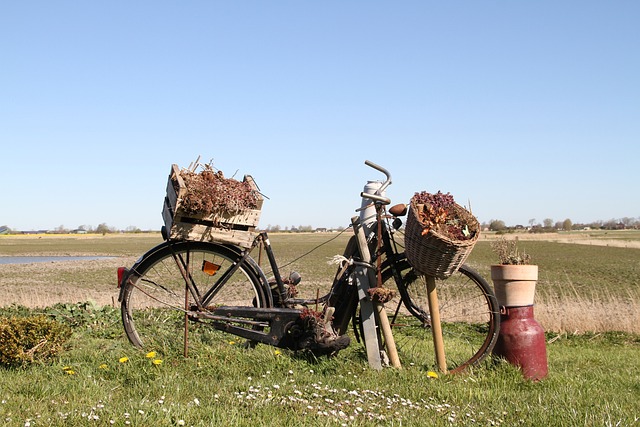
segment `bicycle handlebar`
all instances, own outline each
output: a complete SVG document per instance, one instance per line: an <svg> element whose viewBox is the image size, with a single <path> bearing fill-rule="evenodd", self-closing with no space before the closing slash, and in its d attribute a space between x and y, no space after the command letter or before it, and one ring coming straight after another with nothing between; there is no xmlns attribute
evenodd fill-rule
<svg viewBox="0 0 640 427"><path fill-rule="evenodd" d="M374 201L380 202L386 205L390 204L392 202L389 198L373 194L369 194L364 192L361 192L361 197L373 200Z"/></svg>
<svg viewBox="0 0 640 427"><path fill-rule="evenodd" d="M390 184L392 183L391 178L391 174L384 168L368 160L365 160L365 165L369 166L377 170L385 175L386 179L378 190L374 194L370 194L362 192L360 197L366 198L386 204L390 204L391 200L388 198L381 196L381 195Z"/></svg>

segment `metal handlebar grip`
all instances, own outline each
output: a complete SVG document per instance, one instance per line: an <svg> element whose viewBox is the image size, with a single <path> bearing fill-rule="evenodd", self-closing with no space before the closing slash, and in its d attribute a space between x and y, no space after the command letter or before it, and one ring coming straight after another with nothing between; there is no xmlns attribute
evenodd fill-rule
<svg viewBox="0 0 640 427"><path fill-rule="evenodd" d="M379 171L385 175L386 176L386 180L376 192L375 194L378 195L382 194L391 183L392 183L391 178L391 174L384 168L368 160L365 160L365 165L369 166ZM386 203L390 203L389 199L385 199L389 201ZM377 200L380 201L384 201L382 200Z"/></svg>
<svg viewBox="0 0 640 427"><path fill-rule="evenodd" d="M363 192L361 192L361 197L369 199L380 202L384 204L389 204L392 202L389 198L381 196L375 194L371 194Z"/></svg>

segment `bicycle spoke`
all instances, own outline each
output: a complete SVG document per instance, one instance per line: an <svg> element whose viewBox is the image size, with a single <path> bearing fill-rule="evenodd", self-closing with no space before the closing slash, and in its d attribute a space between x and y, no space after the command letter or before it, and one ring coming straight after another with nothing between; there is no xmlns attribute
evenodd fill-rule
<svg viewBox="0 0 640 427"><path fill-rule="evenodd" d="M190 346L213 342L216 337L222 338L224 334L207 325L213 320L206 316L207 310L198 300L200 292L206 295L211 306L230 305L252 307L264 306L266 302L263 285L248 265L233 266L239 255L231 249L219 245L202 242L183 242L162 245L141 259L132 269L135 273L125 286L122 305L123 319L128 338L136 346L151 350L184 351L179 343L188 341ZM246 325L251 328L256 326Z"/></svg>
<svg viewBox="0 0 640 427"><path fill-rule="evenodd" d="M474 272L464 267L445 281L437 281L436 287L438 294L441 325L448 369L454 372L463 370L470 365L478 363L489 354L497 337L497 324L498 320L497 303L490 289L484 280ZM415 274L405 262L401 281L402 291L393 304L404 303L404 308L395 308L397 313L394 323L394 335L400 356L404 363L424 366L429 369L435 369L435 350L433 346L428 313L428 298L425 278ZM391 274L387 274L385 286L392 286Z"/></svg>

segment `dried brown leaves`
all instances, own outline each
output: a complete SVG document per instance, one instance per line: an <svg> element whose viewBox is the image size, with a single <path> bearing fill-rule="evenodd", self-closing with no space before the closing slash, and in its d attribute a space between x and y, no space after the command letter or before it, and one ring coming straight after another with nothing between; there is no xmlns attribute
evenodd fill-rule
<svg viewBox="0 0 640 427"><path fill-rule="evenodd" d="M438 191L435 195L424 191L413 195L411 206L414 210L418 220L423 227L422 236L426 235L432 230L453 240L463 241L473 239L479 230L477 222L471 213L455 203L454 198L448 193L444 194Z"/></svg>
<svg viewBox="0 0 640 427"><path fill-rule="evenodd" d="M377 287L373 288L369 288L368 292L372 300L372 301L384 304L390 301L394 298L396 294L394 290L389 289L381 287Z"/></svg>
<svg viewBox="0 0 640 427"><path fill-rule="evenodd" d="M184 169L180 173L188 192L182 197L182 206L186 213L193 214L206 214L216 212L223 212L231 214L236 214L248 209L257 209L257 194L248 182L241 182L232 178L226 179L221 171L214 171L210 165L204 165L204 169L199 173Z"/></svg>

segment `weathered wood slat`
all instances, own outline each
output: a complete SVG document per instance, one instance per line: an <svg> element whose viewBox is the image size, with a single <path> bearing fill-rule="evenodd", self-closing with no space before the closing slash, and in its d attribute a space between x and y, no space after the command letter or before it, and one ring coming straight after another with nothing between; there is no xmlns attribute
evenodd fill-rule
<svg viewBox="0 0 640 427"><path fill-rule="evenodd" d="M371 277L366 267L357 266L355 275L358 292L358 296L360 303L360 312L366 351L369 364L371 368L378 370L382 369L381 349L378 337L374 307L369 295L368 290L376 283L370 281ZM360 252L363 257L363 261L368 262L370 261L369 251L363 229L358 216L352 217L352 224Z"/></svg>
<svg viewBox="0 0 640 427"><path fill-rule="evenodd" d="M263 200L252 177L248 175L243 178L257 194L257 209L248 209L236 214L232 214L225 212L197 213L197 214L186 213L181 205L182 199L187 192L185 184L181 177L178 166L173 164L168 180L165 200L162 214L169 239L204 241L211 241L235 244L242 247L250 247L256 235L256 228L259 222Z"/></svg>

